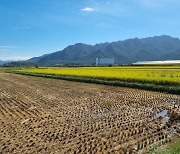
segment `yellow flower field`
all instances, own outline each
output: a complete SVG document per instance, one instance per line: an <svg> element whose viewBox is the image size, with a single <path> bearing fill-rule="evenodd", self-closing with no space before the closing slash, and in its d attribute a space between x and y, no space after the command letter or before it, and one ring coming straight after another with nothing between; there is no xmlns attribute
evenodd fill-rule
<svg viewBox="0 0 180 154"><path fill-rule="evenodd" d="M54 67L46 68L33 68L23 69L19 71L21 72L50 74L63 75L92 77L96 78L101 77L106 78L125 79L131 79L147 81L165 82L180 83L180 66L134 66L130 67L132 66L125 67L127 66L123 66L119 67L78 67L74 68L70 67L64 67L58 68Z"/></svg>

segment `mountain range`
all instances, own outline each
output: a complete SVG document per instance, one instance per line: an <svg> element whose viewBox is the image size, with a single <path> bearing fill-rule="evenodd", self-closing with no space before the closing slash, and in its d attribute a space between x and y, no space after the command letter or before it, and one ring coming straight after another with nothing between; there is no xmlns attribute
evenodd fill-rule
<svg viewBox="0 0 180 154"><path fill-rule="evenodd" d="M26 63L45 66L56 65L74 64L87 65L95 64L96 57L101 58L114 58L116 64L130 64L139 61L145 61L168 60L179 60L180 58L180 40L179 38L175 38L165 35L160 35L162 36L158 36L143 38L141 39L137 38L129 39L122 41L118 41L110 43L104 43L93 45L89 45L81 43L76 43L78 44L71 45L60 51L57 51L53 53L40 56L41 57L35 57L30 59L25 62Z"/></svg>
<svg viewBox="0 0 180 154"><path fill-rule="evenodd" d="M0 60L0 65L6 64L11 62L13 61L4 61Z"/></svg>

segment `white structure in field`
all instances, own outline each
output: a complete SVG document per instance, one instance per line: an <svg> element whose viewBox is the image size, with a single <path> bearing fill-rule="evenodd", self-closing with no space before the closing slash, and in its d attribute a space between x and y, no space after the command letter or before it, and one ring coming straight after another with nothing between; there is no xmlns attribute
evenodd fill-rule
<svg viewBox="0 0 180 154"><path fill-rule="evenodd" d="M180 60L167 60L165 61L142 61L134 63L132 64L137 65L166 65L171 64L169 65L174 64L180 64Z"/></svg>
<svg viewBox="0 0 180 154"><path fill-rule="evenodd" d="M114 65L114 58L96 58L96 65Z"/></svg>

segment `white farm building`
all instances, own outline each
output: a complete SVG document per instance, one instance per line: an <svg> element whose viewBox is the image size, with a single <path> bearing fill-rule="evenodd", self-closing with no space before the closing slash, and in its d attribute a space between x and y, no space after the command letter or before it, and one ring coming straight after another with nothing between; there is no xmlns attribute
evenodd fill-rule
<svg viewBox="0 0 180 154"><path fill-rule="evenodd" d="M96 58L96 65L114 65L114 58Z"/></svg>

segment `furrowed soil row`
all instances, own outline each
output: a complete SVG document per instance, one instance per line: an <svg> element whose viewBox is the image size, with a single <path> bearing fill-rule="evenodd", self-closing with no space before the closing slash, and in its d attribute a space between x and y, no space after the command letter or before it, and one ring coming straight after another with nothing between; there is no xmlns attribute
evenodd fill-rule
<svg viewBox="0 0 180 154"><path fill-rule="evenodd" d="M126 88L114 87L81 83L64 81L53 79L49 79L1 73L0 76L0 153L88 153L146 153L148 148L156 144L160 145L165 144L171 140L174 135L179 135L180 129L180 96L176 95L165 94L158 92L151 92Z"/></svg>
<svg viewBox="0 0 180 154"><path fill-rule="evenodd" d="M33 111L29 110L31 106L20 100L17 99L19 98L11 97L7 95L2 92L1 93L2 97L2 101L1 105L7 106L3 108L9 109L8 110L11 115L14 115L18 117L19 118L27 117L26 116L26 115L30 116L33 115L37 116L38 115L38 111L37 113Z"/></svg>

